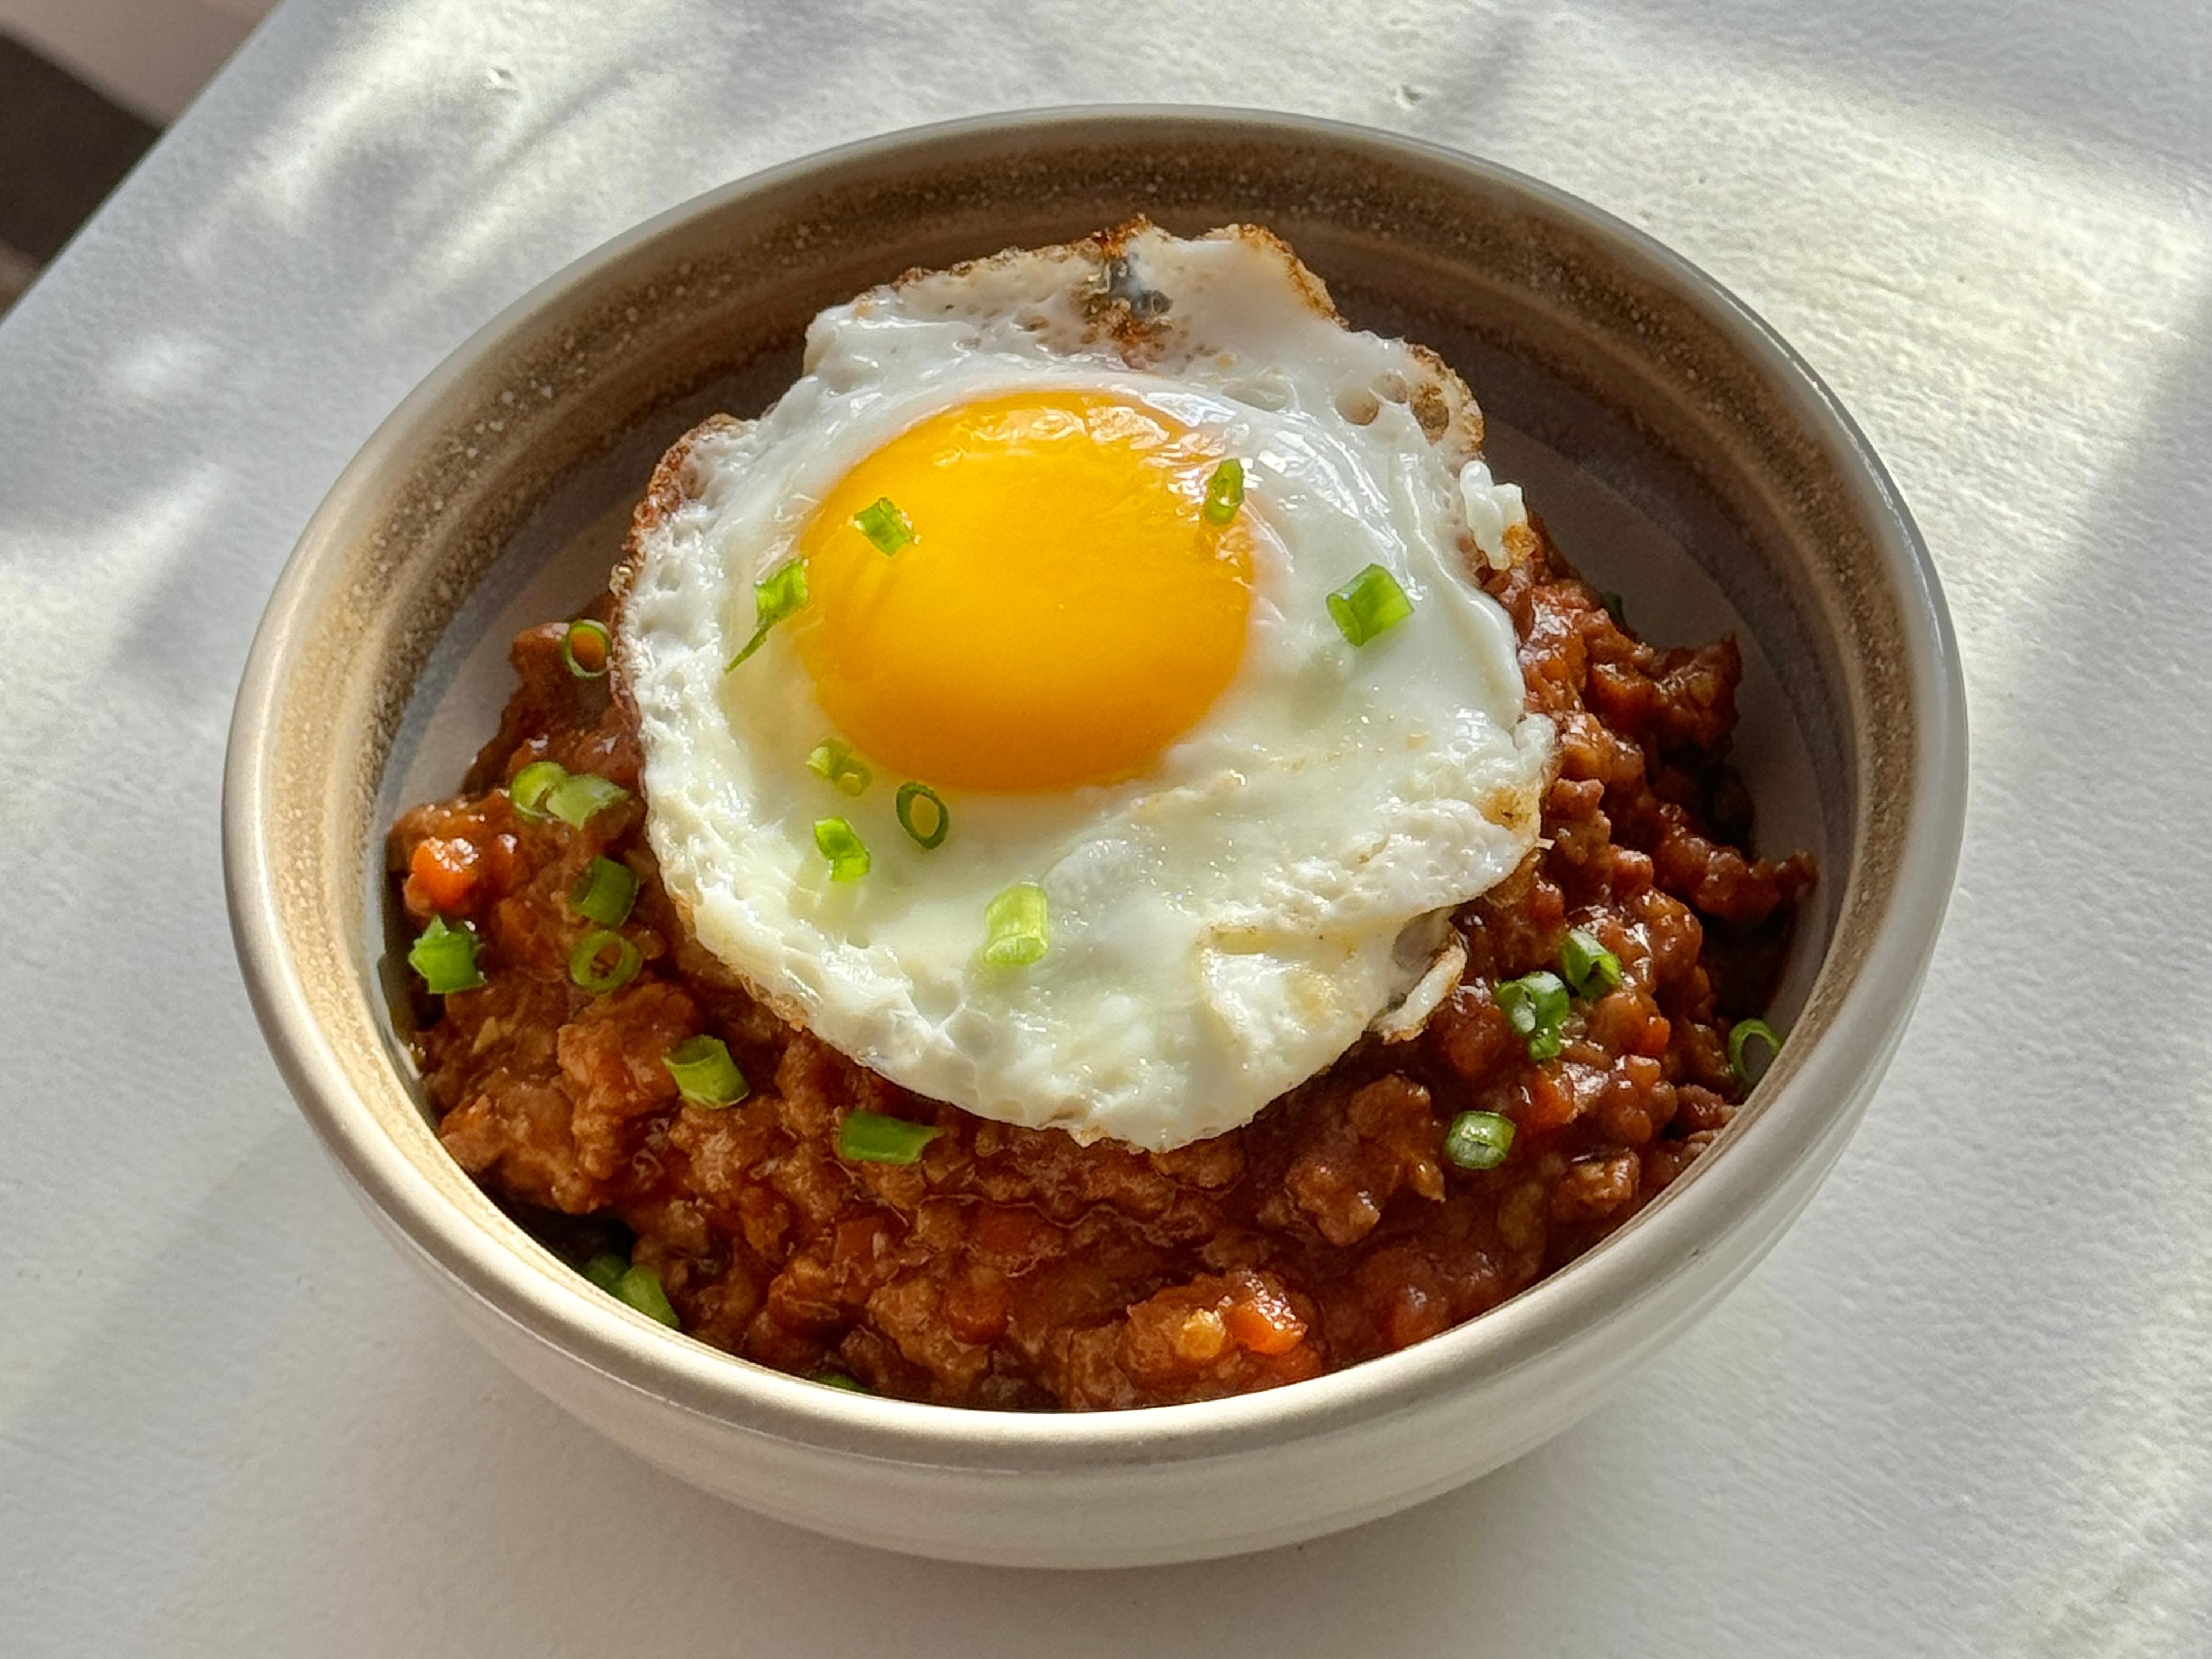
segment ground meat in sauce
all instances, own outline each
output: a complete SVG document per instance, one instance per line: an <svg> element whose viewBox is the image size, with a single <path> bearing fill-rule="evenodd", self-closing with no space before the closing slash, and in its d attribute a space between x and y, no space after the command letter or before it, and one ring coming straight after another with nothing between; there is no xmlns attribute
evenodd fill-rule
<svg viewBox="0 0 2212 1659"><path fill-rule="evenodd" d="M1555 720L1560 743L1540 845L1514 876L1455 916L1468 953L1464 978L1413 1040L1364 1042L1240 1130L1164 1154L988 1121L898 1089L769 1012L686 934L659 884L644 835L637 736L606 681L575 678L561 660L562 624L523 633L512 653L521 683L458 798L409 811L391 832L390 857L409 921L467 918L481 933L484 988L423 1002L416 1048L446 1147L485 1188L576 1259L611 1241L657 1271L687 1333L714 1346L800 1375L837 1370L884 1395L994 1408L1123 1407L1211 1398L1295 1381L1414 1343L1492 1307L1595 1244L1677 1177L1728 1122L1739 1091L1726 1060L1727 1021L1765 1006L1812 866L1748 856L1749 800L1726 759L1741 664L1734 641L1663 651L1639 644L1541 539L1535 554L1484 580L1514 620L1530 708ZM1590 931L1624 965L1620 987L1573 1008L1559 1056L1534 1065L1492 997L1498 981L1556 965L1567 928ZM568 952L588 927L566 897L592 857L605 854L638 873L638 902L624 929L644 957L635 980L597 998L570 983ZM525 764L547 757L634 792L580 829L517 813L502 786ZM720 1036L754 1085L749 1099L719 1111L684 1104L660 1057L697 1033ZM935 1123L943 1130L912 1166L841 1162L836 1127L855 1108ZM1467 1109L1504 1113L1518 1133L1500 1167L1469 1172L1444 1159L1443 1127Z"/></svg>

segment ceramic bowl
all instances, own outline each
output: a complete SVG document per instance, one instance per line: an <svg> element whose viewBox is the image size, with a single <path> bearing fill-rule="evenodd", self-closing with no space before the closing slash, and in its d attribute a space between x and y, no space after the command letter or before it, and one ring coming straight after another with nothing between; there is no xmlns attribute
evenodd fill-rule
<svg viewBox="0 0 2212 1659"><path fill-rule="evenodd" d="M1278 115L1175 109L1081 109L984 119L880 138L744 179L649 222L555 276L477 333L391 416L319 508L276 589L243 678L227 763L224 845L233 927L259 1021L303 1111L386 1233L489 1350L575 1416L682 1479L791 1522L896 1550L1007 1565L1113 1565L1224 1555L1318 1535L1437 1495L1559 1433L1737 1282L1802 1209L1843 1146L1900 1036L1938 933L1961 833L1966 737L1956 651L1930 562L1879 461L1834 398L1771 329L1680 258L1583 203L1480 160L1370 131ZM1465 373L1490 416L1497 470L1524 482L1564 547L1661 640L1740 629L1752 660L1739 752L1761 813L1761 848L1808 847L1822 862L1778 1013L1790 1039L1713 1152L1599 1248L1496 1310L1408 1350L1272 1393L1114 1414L1007 1414L920 1405L819 1388L692 1342L599 1296L494 1205L441 1149L394 1021L380 837L398 805L451 790L505 696L504 647L515 624L563 613L599 587L653 456L707 410L754 413L790 380L808 317L900 270L1083 234L1141 212L1184 234L1237 220L1273 227L1322 276L1352 321L1429 342Z"/></svg>

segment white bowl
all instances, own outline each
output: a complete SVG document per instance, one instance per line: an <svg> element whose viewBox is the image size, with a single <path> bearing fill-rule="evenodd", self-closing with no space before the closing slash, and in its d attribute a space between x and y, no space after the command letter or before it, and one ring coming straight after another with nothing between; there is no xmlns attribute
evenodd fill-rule
<svg viewBox="0 0 2212 1659"><path fill-rule="evenodd" d="M883 138L755 176L660 216L556 276L480 331L400 406L345 472L310 524L271 600L240 689L226 774L224 842L234 927L257 1012L301 1108L386 1231L489 1350L581 1419L683 1479L792 1522L896 1550L1008 1565L1117 1565L1225 1555L1315 1536L1441 1493L1556 1434L1723 1295L1775 1243L1835 1159L1895 1047L1926 967L1951 883L1964 814L1965 714L1954 644L1928 556L1875 456L1820 382L1765 325L1680 258L1582 203L1477 160L1371 132L1281 116L1185 110L1090 110L1016 115ZM1745 764L1764 819L1823 863L1784 994L1792 1038L1717 1147L1599 1248L1497 1310L1407 1350L1270 1393L1120 1413L1017 1414L946 1408L825 1389L693 1342L600 1297L493 1205L438 1144L390 1013L381 832L398 804L448 788L496 717L509 620L562 614L602 581L614 548L608 527L664 445L708 407L760 407L792 376L798 335L812 311L906 268L1079 234L1142 211L1179 232L1244 219L1278 229L1325 278L1352 319L1433 343L1467 374L1513 463L1551 481L1538 498L1566 548L1651 618L1705 629L1739 617L1764 672L1746 683ZM1616 532L1671 553L1674 567L1626 564ZM1607 525L1613 563L1568 533L1576 519Z"/></svg>

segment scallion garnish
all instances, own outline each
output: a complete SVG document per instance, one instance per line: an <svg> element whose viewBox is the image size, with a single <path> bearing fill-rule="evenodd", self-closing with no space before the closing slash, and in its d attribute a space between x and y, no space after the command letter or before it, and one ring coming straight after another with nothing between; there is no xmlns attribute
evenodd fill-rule
<svg viewBox="0 0 2212 1659"><path fill-rule="evenodd" d="M614 1287L614 1294L631 1308L670 1328L679 1328L680 1321L666 1294L658 1273L649 1266L639 1264L628 1267Z"/></svg>
<svg viewBox="0 0 2212 1659"><path fill-rule="evenodd" d="M924 850L932 850L943 843L949 831L949 811L933 789L918 781L907 781L896 793L895 808L898 822L908 836ZM930 821L933 827L926 834L915 823L914 809L917 801L927 802L931 812Z"/></svg>
<svg viewBox="0 0 2212 1659"><path fill-rule="evenodd" d="M991 900L986 908L987 940L982 951L984 962L997 967L1025 967L1042 958L1048 947L1048 904L1042 887L1025 882L1006 888Z"/></svg>
<svg viewBox="0 0 2212 1659"><path fill-rule="evenodd" d="M888 496L881 497L854 515L852 522L883 555L889 557L918 539L908 517Z"/></svg>
<svg viewBox="0 0 2212 1659"><path fill-rule="evenodd" d="M830 864L833 882L852 882L867 874L871 865L869 852L848 820L835 817L815 821L812 836L818 850Z"/></svg>
<svg viewBox="0 0 2212 1659"><path fill-rule="evenodd" d="M1474 1171L1496 1168L1506 1159L1515 1139L1516 1126L1510 1118L1489 1111L1465 1111L1455 1115L1448 1127L1444 1142L1445 1156L1456 1166Z"/></svg>
<svg viewBox="0 0 2212 1659"><path fill-rule="evenodd" d="M1345 638L1355 647L1363 646L1413 615L1413 605L1395 577L1381 564L1370 564L1327 598L1328 609Z"/></svg>
<svg viewBox="0 0 2212 1659"><path fill-rule="evenodd" d="M628 918L635 904L638 884L635 873L627 866L603 856L594 858L574 886L569 896L570 907L585 918L609 928L619 927Z"/></svg>
<svg viewBox="0 0 2212 1659"><path fill-rule="evenodd" d="M486 982L476 960L480 940L470 926L452 927L442 915L434 917L410 948L407 958L430 993L441 995L481 988Z"/></svg>
<svg viewBox="0 0 2212 1659"><path fill-rule="evenodd" d="M1604 948L1594 934L1582 929L1569 930L1561 946L1561 965L1564 976L1576 994L1590 1000L1620 986L1624 972L1619 957Z"/></svg>
<svg viewBox="0 0 2212 1659"><path fill-rule="evenodd" d="M581 830L599 811L629 799L630 792L608 780L592 774L567 774L544 795L544 808L574 829Z"/></svg>
<svg viewBox="0 0 2212 1659"><path fill-rule="evenodd" d="M1615 591L1606 591L1600 593L1601 602L1617 628L1626 629L1625 611L1625 602L1622 594Z"/></svg>
<svg viewBox="0 0 2212 1659"><path fill-rule="evenodd" d="M611 1295L617 1293L617 1286L629 1267L629 1258L619 1253L609 1251L594 1255L580 1270L584 1277L598 1287Z"/></svg>
<svg viewBox="0 0 2212 1659"><path fill-rule="evenodd" d="M568 965L571 980L577 986L595 995L605 994L627 984L639 971L643 959L638 945L622 934L608 929L592 929L581 935L572 951ZM614 959L603 968L600 962L611 951Z"/></svg>
<svg viewBox="0 0 2212 1659"><path fill-rule="evenodd" d="M839 1127L838 1155L849 1161L907 1165L917 1162L927 1145L944 1132L939 1127L857 1109L848 1113Z"/></svg>
<svg viewBox="0 0 2212 1659"><path fill-rule="evenodd" d="M710 1109L725 1108L740 1102L750 1095L749 1085L721 1039L702 1034L687 1039L663 1054L663 1063L675 1082L683 1098L695 1106Z"/></svg>
<svg viewBox="0 0 2212 1659"><path fill-rule="evenodd" d="M1562 1027L1571 1008L1567 988L1558 976L1541 969L1497 985L1494 1000L1515 1032L1523 1039L1530 1060L1541 1061L1556 1057L1562 1050Z"/></svg>
<svg viewBox="0 0 2212 1659"><path fill-rule="evenodd" d="M550 792L569 776L565 768L551 761L542 760L530 763L517 772L509 785L510 799L515 810L526 818L542 819L548 815L546 803Z"/></svg>
<svg viewBox="0 0 2212 1659"><path fill-rule="evenodd" d="M855 757L849 744L834 738L823 740L808 755L806 767L829 782L841 793L855 798L865 792L873 779L869 768Z"/></svg>
<svg viewBox="0 0 2212 1659"><path fill-rule="evenodd" d="M738 666L758 649L774 626L803 607L809 598L805 560L795 557L781 565L756 584L757 629L744 647L726 665L726 672Z"/></svg>
<svg viewBox="0 0 2212 1659"><path fill-rule="evenodd" d="M577 678L593 679L605 677L611 659L611 642L610 632L603 624L587 618L571 622L564 635L562 648L562 659L569 672Z"/></svg>
<svg viewBox="0 0 2212 1659"><path fill-rule="evenodd" d="M825 1386L855 1393L868 1394L872 1392L848 1373L831 1368L826 1368L815 1373L810 1380Z"/></svg>
<svg viewBox="0 0 2212 1659"><path fill-rule="evenodd" d="M1747 1044L1754 1041L1765 1043L1770 1051L1770 1065L1773 1054L1778 1054L1783 1040L1771 1025L1759 1018L1736 1021L1731 1029L1728 1041L1728 1054L1730 1068L1740 1085L1748 1089L1753 1081L1746 1052Z"/></svg>
<svg viewBox="0 0 2212 1659"><path fill-rule="evenodd" d="M1234 520L1244 499L1244 471L1241 461L1231 457L1220 462L1208 479L1201 515L1207 524L1224 527Z"/></svg>

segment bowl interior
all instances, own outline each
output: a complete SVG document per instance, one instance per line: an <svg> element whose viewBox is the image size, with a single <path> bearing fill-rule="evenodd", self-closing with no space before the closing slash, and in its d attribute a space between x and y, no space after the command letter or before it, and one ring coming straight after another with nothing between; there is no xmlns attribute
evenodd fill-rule
<svg viewBox="0 0 2212 1659"><path fill-rule="evenodd" d="M881 143L763 176L676 210L572 268L488 327L394 414L317 515L280 597L283 712L268 735L267 876L289 963L329 1062L384 1137L451 1208L550 1277L562 1271L450 1164L430 1131L391 1011L402 966L386 929L381 836L398 807L452 791L508 691L506 646L518 627L570 611L601 586L647 472L665 445L708 411L757 412L790 381L810 316L904 270L1076 236L1141 212L1179 233L1249 220L1280 233L1326 282L1352 322L1429 343L1467 376L1488 417L1495 470L1523 483L1565 551L1657 642L1698 642L1734 630L1747 658L1738 753L1758 806L1760 851L1812 850L1822 882L1804 911L1778 1019L1796 1034L1730 1136L1740 1136L1819 1041L1885 915L1916 785L1916 720L1930 699L1912 665L1893 562L1869 527L1889 502L1817 387L1759 326L1662 251L1545 188L1459 157L1317 124L1170 113L1101 115L1074 112Z"/></svg>

